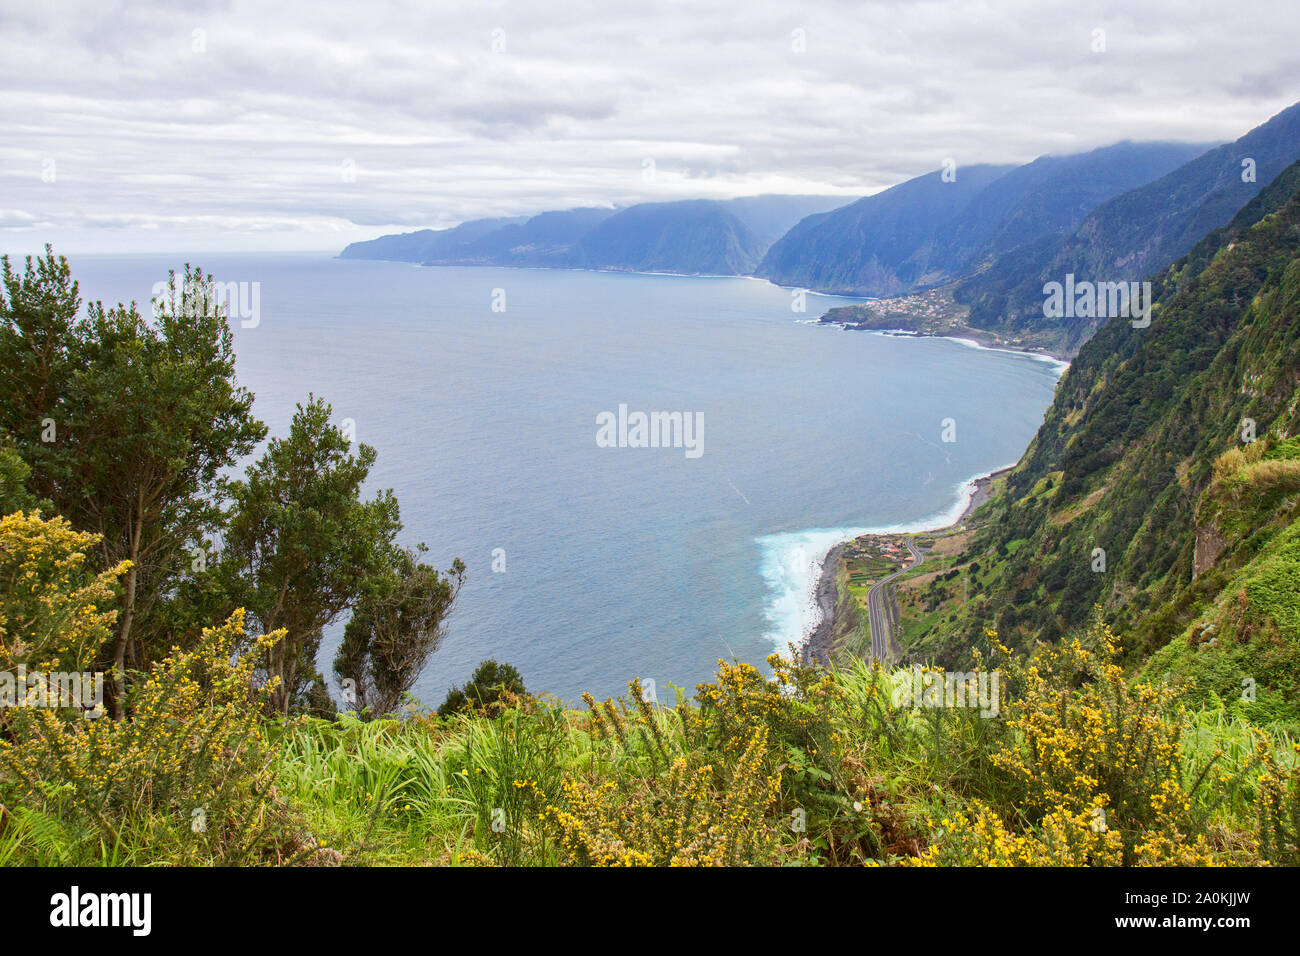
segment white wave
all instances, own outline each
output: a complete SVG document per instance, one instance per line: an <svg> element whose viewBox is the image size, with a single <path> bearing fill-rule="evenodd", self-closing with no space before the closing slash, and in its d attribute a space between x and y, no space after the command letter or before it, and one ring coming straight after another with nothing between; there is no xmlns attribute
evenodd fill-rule
<svg viewBox="0 0 1300 956"><path fill-rule="evenodd" d="M816 600L816 591L825 557L835 545L867 533L869 529L844 527L769 534L756 539L761 549L760 572L768 589L768 602L763 612L769 628L764 636L772 640L778 651L784 651L791 641L802 646L820 622L822 614Z"/></svg>
<svg viewBox="0 0 1300 956"><path fill-rule="evenodd" d="M802 647L821 621L822 613L817 601L817 589L825 559L834 546L867 534L904 534L943 529L955 524L965 512L972 500L980 481L1015 464L1011 463L970 477L956 486L956 500L948 509L915 520L886 526L819 528L760 536L756 540L761 549L760 572L767 587L768 597L764 613L768 628L764 636L771 640L778 651L784 652L790 642Z"/></svg>
<svg viewBox="0 0 1300 956"><path fill-rule="evenodd" d="M1045 353L1014 349L1002 348L985 345L975 340L956 336L943 336L949 340L979 350L1029 356L1029 357L1052 365L1058 377L1062 376L1069 367L1070 363Z"/></svg>

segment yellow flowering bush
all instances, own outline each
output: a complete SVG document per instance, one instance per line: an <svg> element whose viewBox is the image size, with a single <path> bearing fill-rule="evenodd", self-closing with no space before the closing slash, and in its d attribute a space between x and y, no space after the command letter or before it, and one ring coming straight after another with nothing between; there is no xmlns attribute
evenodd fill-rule
<svg viewBox="0 0 1300 956"><path fill-rule="evenodd" d="M11 671L22 664L32 671L82 670L102 644L109 639L116 614L112 607L114 582L127 568L126 563L96 575L87 570L85 553L98 543L98 536L77 532L61 516L46 520L36 512L18 512L0 518L0 670Z"/></svg>
<svg viewBox="0 0 1300 956"><path fill-rule="evenodd" d="M607 866L727 866L768 863L775 832L765 818L780 786L780 775L768 776L762 771L767 745L767 730L761 727L754 731L731 770L726 787L717 786L714 767L695 755L674 757L666 771L644 779L622 774L612 779L567 779L564 785L564 807L547 807L564 863Z"/></svg>
<svg viewBox="0 0 1300 956"><path fill-rule="evenodd" d="M1283 767L1271 748L1262 741L1257 746L1256 754L1262 766L1259 782L1258 812L1259 816L1259 848L1262 859L1277 865L1300 866L1300 744L1292 744L1293 760L1290 767Z"/></svg>
<svg viewBox="0 0 1300 956"><path fill-rule="evenodd" d="M133 692L129 717L123 720L70 718L48 708L24 708L9 717L7 738L0 741L0 777L5 783L5 797L27 811L54 818L92 845L129 846L134 854L147 854L160 847L169 862L251 863L265 856L279 861L297 848L284 833L286 818L271 789L275 751L266 736L261 711L272 688L254 684L254 669L278 635L260 637L246 653L234 653L245 637L242 609L219 627L207 629L192 650L173 649Z"/></svg>
<svg viewBox="0 0 1300 956"><path fill-rule="evenodd" d="M1011 832L993 809L980 801L973 801L971 806L939 821L930 845L920 855L904 862L919 866L1064 866L1119 865L1123 856L1119 834L1096 825L1099 818L1093 812L1073 814L1063 809L1054 810L1043 817L1036 828L1021 834Z"/></svg>
<svg viewBox="0 0 1300 956"><path fill-rule="evenodd" d="M1007 791L1004 801L1022 830L1033 832L1052 860L1067 865L1092 865L1159 863L1190 865L1209 863L1212 855L1192 811L1193 793L1200 781L1185 781L1182 745L1186 722L1173 690L1128 679L1117 662L1119 644L1107 625L1097 619L1086 634L1040 650L1026 665L1006 664L1019 694L1006 707L1008 739L990 755L991 763L1002 772ZM1106 836L1101 841L1086 837L1086 832Z"/></svg>

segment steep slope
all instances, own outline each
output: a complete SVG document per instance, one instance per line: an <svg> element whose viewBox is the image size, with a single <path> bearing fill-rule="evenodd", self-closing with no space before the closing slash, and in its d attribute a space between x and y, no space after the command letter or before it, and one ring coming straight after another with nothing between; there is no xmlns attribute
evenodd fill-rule
<svg viewBox="0 0 1300 956"><path fill-rule="evenodd" d="M956 607L934 582L923 595L932 612L913 629L912 652L954 662L985 641L985 628L996 628L1004 642L1050 639L1084 624L1096 603L1124 637L1126 650L1139 659L1182 636L1250 563L1263 560L1300 517L1300 444L1290 437L1300 432L1300 168L1291 166L1221 229L1204 238L1186 257L1154 279L1157 304L1150 328L1135 330L1127 319L1112 319L1085 345L1063 379L1042 427L998 497L987 505L956 572L968 578L970 602ZM1242 442L1246 419L1258 441Z"/></svg>
<svg viewBox="0 0 1300 956"><path fill-rule="evenodd" d="M1219 595L1192 625L1156 652L1144 670L1153 677L1171 680L1184 688L1184 699L1190 704L1207 702L1214 696L1234 710L1250 709L1257 721L1294 718L1300 708L1300 519L1283 529L1219 591ZM1300 470L1300 460L1292 458L1287 463L1293 476ZM1289 492L1296 493L1293 480Z"/></svg>
<svg viewBox="0 0 1300 956"><path fill-rule="evenodd" d="M1205 147L1187 144L1126 142L1084 153L1059 157L1046 156L1020 167L972 167L958 170L955 182L944 182L938 173L920 177L830 214L801 224L770 250L758 272L780 283L874 295L896 295L948 280L994 261L997 257L1036 239L1070 231L1101 202L1164 174L1204 151Z"/></svg>
<svg viewBox="0 0 1300 956"><path fill-rule="evenodd" d="M811 216L801 221L769 249L755 273L780 284L810 288L826 292L881 296L900 294L933 277L931 260L936 237L991 183L1011 171L1013 167L981 165L959 168L954 181L945 181L938 171L915 178L831 212Z"/></svg>
<svg viewBox="0 0 1300 956"><path fill-rule="evenodd" d="M666 203L645 203L617 212L581 238L573 251L572 264L583 268L697 274L738 275L751 272L763 253L763 242L738 218L713 201L700 200Z"/></svg>
<svg viewBox="0 0 1300 956"><path fill-rule="evenodd" d="M1046 236L1007 253L983 272L958 283L954 293L958 301L970 306L970 325L1006 333L1049 332L1058 348L1073 350L1093 333L1101 321L1093 318L1056 319L1043 317L1043 284L1073 274L1081 281L1133 281L1163 268L1188 251L1206 233L1228 222L1249 199L1300 157L1300 104L1296 104L1235 141L1208 151L1154 181L1114 197L1090 213L1069 236Z"/></svg>
<svg viewBox="0 0 1300 956"><path fill-rule="evenodd" d="M778 240L796 224L806 217L840 208L855 200L838 196L781 195L774 194L717 201L721 207L741 220L754 234L764 246L764 251Z"/></svg>
<svg viewBox="0 0 1300 956"><path fill-rule="evenodd" d="M1079 154L1060 156L1044 156L999 178L977 197L937 242L937 258L951 275L973 269L1029 241L1075 229L1093 209L1113 197L1162 176L1208 149L1205 145L1174 143L1139 143L1125 142Z"/></svg>

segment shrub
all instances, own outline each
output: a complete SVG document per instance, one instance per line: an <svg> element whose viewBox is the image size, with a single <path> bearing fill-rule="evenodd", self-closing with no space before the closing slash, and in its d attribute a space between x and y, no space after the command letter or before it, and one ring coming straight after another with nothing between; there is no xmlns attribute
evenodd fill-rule
<svg viewBox="0 0 1300 956"><path fill-rule="evenodd" d="M133 691L130 717L119 720L70 718L50 709L20 709L8 719L8 739L0 741L0 773L6 781L5 800L16 800L28 821L36 816L59 821L71 840L71 851L84 860L147 862L239 864L260 861L285 862L304 848L297 842L284 809L275 798L271 786L275 751L266 738L260 711L272 688L253 685L253 670L278 635L259 638L249 652L236 656L235 649L244 638L243 612L239 610L222 626L205 630L197 647L187 652L175 647Z"/></svg>
<svg viewBox="0 0 1300 956"><path fill-rule="evenodd" d="M990 757L1003 776L1002 800L1008 818L1036 834L1055 833L1054 843L1071 849L1060 862L1071 862L1079 851L1088 854L1077 862L1110 863L1113 846L1064 837L1083 823L1119 837L1117 861L1127 865L1158 862L1183 864L1209 862L1210 849L1201 830L1203 815L1193 814L1193 799L1210 766L1195 781L1185 780L1182 744L1187 722L1173 690L1127 679L1118 663L1119 645L1098 614L1087 634L1041 651L1024 666L1008 665L1018 697L1006 708L1010 739Z"/></svg>
<svg viewBox="0 0 1300 956"><path fill-rule="evenodd" d="M1262 858L1273 865L1300 866L1300 771L1296 768L1300 760L1294 759L1289 769L1281 766L1276 756L1264 742L1257 744L1257 754L1264 768L1259 780L1260 792L1258 804L1260 853ZM1292 746L1294 758L1300 758L1300 744Z"/></svg>
<svg viewBox="0 0 1300 956"><path fill-rule="evenodd" d="M623 774L601 781L568 778L564 785L566 808L548 807L564 862L583 865L616 865L729 866L769 862L775 831L765 816L780 787L780 773L769 776L762 769L767 755L767 730L759 726L752 734L723 787L717 786L715 770L699 753L676 756L666 771L647 777Z"/></svg>
<svg viewBox="0 0 1300 956"><path fill-rule="evenodd" d="M527 694L522 678L513 666L492 660L480 662L469 681L463 688L453 687L436 713L440 716L447 716L458 713L479 713L491 716L501 713L516 703Z"/></svg>
<svg viewBox="0 0 1300 956"><path fill-rule="evenodd" d="M92 660L97 649L110 638L116 613L112 608L115 581L126 569L125 563L96 575L87 570L86 553L98 543L97 536L74 531L64 518L42 519L37 512L11 514L0 518L0 669L13 670L21 664L34 671L81 671Z"/></svg>

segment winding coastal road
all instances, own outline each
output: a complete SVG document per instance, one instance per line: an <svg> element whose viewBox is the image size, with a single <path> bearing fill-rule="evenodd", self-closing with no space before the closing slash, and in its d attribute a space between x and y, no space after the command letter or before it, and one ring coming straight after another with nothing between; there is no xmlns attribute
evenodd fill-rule
<svg viewBox="0 0 1300 956"><path fill-rule="evenodd" d="M924 556L908 538L905 544L913 559L913 563L896 571L877 582L869 589L867 599L869 628L872 644L872 657L883 664L889 660L889 641L894 623L885 603L887 592L886 586L894 579L906 571L923 563Z"/></svg>

